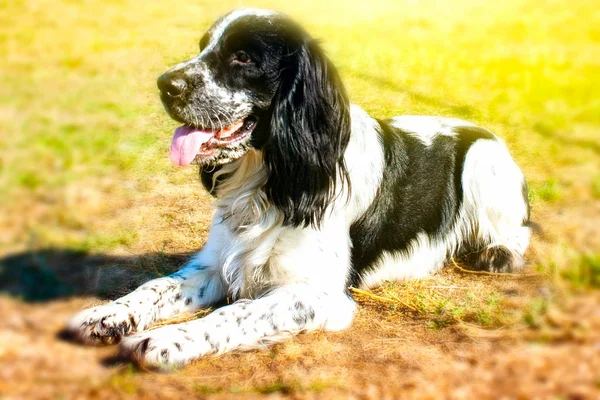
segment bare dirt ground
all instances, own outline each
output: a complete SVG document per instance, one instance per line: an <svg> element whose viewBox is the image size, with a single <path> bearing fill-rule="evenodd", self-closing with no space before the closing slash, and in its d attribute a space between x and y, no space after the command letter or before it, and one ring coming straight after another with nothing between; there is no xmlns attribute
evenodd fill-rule
<svg viewBox="0 0 600 400"><path fill-rule="evenodd" d="M301 335L275 348L202 360L173 375L139 372L115 359L115 347L87 348L71 344L57 339L63 323L73 312L95 301L90 299L61 300L42 305L25 304L6 298L0 300L0 313L5 316L0 323L0 355L3 366L0 372L0 393L7 398L216 398L254 398L269 394L273 398L495 398L598 398L600 362L600 295L571 298L563 311L555 310L550 318L552 328L545 331L492 330L455 326L439 330L429 329L422 319L407 312L395 312L377 302L363 301L354 326L346 332ZM469 278L452 277L455 283L469 284Z"/></svg>
<svg viewBox="0 0 600 400"><path fill-rule="evenodd" d="M185 259L186 249L180 248L182 254L170 255L158 252L141 255L90 255L57 250L49 250L8 257L3 260L6 266L20 265L23 272L35 267L56 272L59 282L49 281L51 301L32 301L44 295L39 276L29 292L20 282L23 299L0 297L0 398L64 398L260 398L409 398L558 398L587 399L600 398L600 293L587 289L567 292L558 281L531 268L521 275L485 275L466 272L452 265L436 276L422 281L391 284L372 292L354 292L361 307L353 327L345 332L301 335L272 348L205 359L171 375L140 370L117 358L117 346L86 348L61 339L60 333L68 317L80 309L112 298L151 277L148 272L160 266L173 269ZM594 243L593 209L578 207L551 215L538 214L538 218L548 219L550 227L561 225L561 235L584 235L588 244ZM177 207L187 208L191 215L205 220L210 212L210 203L205 197L199 202L184 188L168 199L156 200L154 210L181 200ZM552 235L537 239L530 253L530 263L551 249ZM130 212L149 205L132 202ZM93 291L95 296L79 296L75 294ZM66 288L64 297L55 288ZM172 221L173 226L181 226L181 221ZM197 237L206 237L205 229ZM157 243L163 239L155 233Z"/></svg>
<svg viewBox="0 0 600 400"><path fill-rule="evenodd" d="M594 2L587 0L556 1L506 0L500 2L424 0L326 1L231 0L153 1L0 0L0 348L0 399L238 398L471 399L600 399L600 113L598 67L600 56L600 15ZM139 370L117 358L117 346L86 348L61 339L60 333L69 316L82 308L113 299L146 280L174 270L205 242L212 202L199 186L196 169L174 169L168 162L169 139L175 126L160 106L154 81L161 72L196 51L198 39L217 17L242 4L279 10L298 18L323 44L343 77L353 101L378 118L410 113L465 118L499 133L529 180L534 219L544 227L527 254L528 269L519 275L489 275L464 272L454 265L427 280L389 284L372 292L353 294L361 306L352 328L344 332L305 334L270 348L203 359L171 375Z"/></svg>

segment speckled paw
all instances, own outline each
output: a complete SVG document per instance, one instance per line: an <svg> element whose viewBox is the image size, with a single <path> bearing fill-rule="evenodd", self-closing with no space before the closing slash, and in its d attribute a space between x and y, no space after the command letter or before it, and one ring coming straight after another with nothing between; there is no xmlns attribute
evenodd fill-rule
<svg viewBox="0 0 600 400"><path fill-rule="evenodd" d="M77 341L87 344L112 344L120 342L121 338L138 330L138 323L136 318L129 308L120 304L108 303L110 304L98 306L82 311L76 315L69 321L67 329L68 335Z"/></svg>
<svg viewBox="0 0 600 400"><path fill-rule="evenodd" d="M121 343L121 356L130 359L139 365L162 370L172 370L183 366L196 359L213 352L210 347L206 342L205 338L194 338L190 333L176 325L172 325L141 333L125 338Z"/></svg>

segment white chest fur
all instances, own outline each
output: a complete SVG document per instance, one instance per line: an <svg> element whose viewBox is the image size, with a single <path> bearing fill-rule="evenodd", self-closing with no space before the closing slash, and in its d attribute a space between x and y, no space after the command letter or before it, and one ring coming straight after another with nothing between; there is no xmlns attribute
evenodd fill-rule
<svg viewBox="0 0 600 400"><path fill-rule="evenodd" d="M215 179L226 176L218 188L217 211L211 233L219 236L219 254L214 254L221 260L223 277L230 289L230 293L234 298L259 296L274 287L292 283L308 283L327 291L344 289L350 269L351 241L349 235L349 227L364 211L373 200L381 179L383 164L383 156L374 121L360 108L352 106L352 134L345 156L353 192L349 198L345 188L336 196L320 228L283 226L283 214L270 203L263 188L267 180L261 152L253 150L239 160L225 166L215 174ZM366 151L370 157L363 157Z"/></svg>

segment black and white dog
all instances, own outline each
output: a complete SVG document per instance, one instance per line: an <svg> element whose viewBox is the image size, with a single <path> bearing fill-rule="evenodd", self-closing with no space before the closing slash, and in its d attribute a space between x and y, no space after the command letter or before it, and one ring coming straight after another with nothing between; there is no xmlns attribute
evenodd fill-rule
<svg viewBox="0 0 600 400"><path fill-rule="evenodd" d="M501 272L520 268L531 235L525 178L500 139L486 130L457 119L405 115L388 120L375 120L359 107L350 104L337 71L314 40L301 27L282 14L262 10L238 9L219 19L201 40L199 55L172 68L158 79L160 96L169 115L184 125L176 130L171 147L171 160L178 165L199 164L203 185L218 198L207 244L184 268L170 276L150 281L123 298L78 313L68 327L81 342L120 342L122 353L142 364L167 368L180 366L206 355L256 347L302 331L346 329L351 323L357 307L347 291L349 286L371 287L384 281L423 277L440 269L451 257L472 254L475 268ZM200 319L145 331L156 322L220 302L227 298L237 300Z"/></svg>

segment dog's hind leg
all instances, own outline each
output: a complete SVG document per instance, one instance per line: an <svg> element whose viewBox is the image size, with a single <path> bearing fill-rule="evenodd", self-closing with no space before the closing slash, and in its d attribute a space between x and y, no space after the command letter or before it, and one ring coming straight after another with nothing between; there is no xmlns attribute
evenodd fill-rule
<svg viewBox="0 0 600 400"><path fill-rule="evenodd" d="M500 140L481 139L473 144L466 157L462 178L464 194L463 203L464 209L471 219L470 224L474 228L471 246L472 252L468 258L474 268L494 272L509 272L521 269L524 265L524 254L529 244L531 233L529 225L529 208L526 182L522 172L512 159L505 146Z"/></svg>

